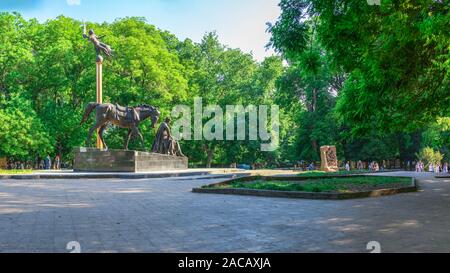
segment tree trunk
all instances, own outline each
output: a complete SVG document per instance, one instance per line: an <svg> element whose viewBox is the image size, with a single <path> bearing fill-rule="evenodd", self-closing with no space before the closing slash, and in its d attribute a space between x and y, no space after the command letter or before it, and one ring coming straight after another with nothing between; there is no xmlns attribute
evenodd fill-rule
<svg viewBox="0 0 450 273"><path fill-rule="evenodd" d="M312 140L311 141L312 148L315 154L321 154L319 153L319 149L318 145L317 140L314 139Z"/></svg>
<svg viewBox="0 0 450 273"><path fill-rule="evenodd" d="M213 150L208 150L207 155L207 168L211 168L213 158L214 152L213 154Z"/></svg>
<svg viewBox="0 0 450 273"><path fill-rule="evenodd" d="M315 88L313 91L312 100L312 112L315 112L317 110L317 106L318 92Z"/></svg>
<svg viewBox="0 0 450 273"><path fill-rule="evenodd" d="M206 168L211 168L213 157L214 159L214 152L215 148L213 147L209 147L208 145L204 145L204 149L207 154L207 157Z"/></svg>

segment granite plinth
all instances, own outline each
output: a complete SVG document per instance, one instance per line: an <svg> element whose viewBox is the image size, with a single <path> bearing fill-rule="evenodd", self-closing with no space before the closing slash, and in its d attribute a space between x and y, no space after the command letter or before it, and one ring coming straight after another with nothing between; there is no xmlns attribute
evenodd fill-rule
<svg viewBox="0 0 450 273"><path fill-rule="evenodd" d="M74 172L128 172L133 173L155 171L180 170L188 169L188 158L137 151L117 150L102 150L90 148L75 148L74 167Z"/></svg>

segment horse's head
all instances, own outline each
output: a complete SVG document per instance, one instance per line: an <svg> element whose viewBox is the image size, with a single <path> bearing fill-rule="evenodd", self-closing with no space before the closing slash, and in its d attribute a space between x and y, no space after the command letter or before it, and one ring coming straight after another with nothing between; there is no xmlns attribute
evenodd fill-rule
<svg viewBox="0 0 450 273"><path fill-rule="evenodd" d="M135 108L140 110L139 111L143 117L143 119L151 118L151 127L154 128L155 128L159 120L159 118L161 114L159 110L155 107L147 105L141 105Z"/></svg>
<svg viewBox="0 0 450 273"><path fill-rule="evenodd" d="M151 120L152 122L151 127L154 128L156 127L159 120L161 114L159 110L155 108L153 110L153 115L152 113Z"/></svg>

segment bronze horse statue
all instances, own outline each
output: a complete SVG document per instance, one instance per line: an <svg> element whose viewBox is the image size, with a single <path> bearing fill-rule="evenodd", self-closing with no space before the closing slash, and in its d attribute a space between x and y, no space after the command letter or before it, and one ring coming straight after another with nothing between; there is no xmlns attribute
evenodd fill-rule
<svg viewBox="0 0 450 273"><path fill-rule="evenodd" d="M120 128L128 129L128 134L125 143L125 150L128 150L129 141L132 135L139 136L142 144L142 149L145 150L144 138L139 129L140 123L150 118L152 123L152 128L155 128L160 116L160 113L158 109L152 106L146 105L142 105L135 107L123 107L116 104L104 103L106 104L93 103L89 103L86 108L81 124L84 124L95 109L96 113L96 121L93 127L89 131L88 137L86 141L86 147L90 147L90 142L94 131L99 130L98 134L105 148L108 149L108 148L103 138L103 134L107 126L110 124L114 125Z"/></svg>

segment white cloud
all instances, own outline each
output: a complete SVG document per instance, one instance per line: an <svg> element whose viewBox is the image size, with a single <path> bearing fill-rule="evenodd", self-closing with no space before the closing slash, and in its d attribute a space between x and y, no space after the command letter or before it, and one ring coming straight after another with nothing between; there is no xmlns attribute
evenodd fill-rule
<svg viewBox="0 0 450 273"><path fill-rule="evenodd" d="M77 6L81 5L81 0L66 0L67 4L70 6Z"/></svg>

